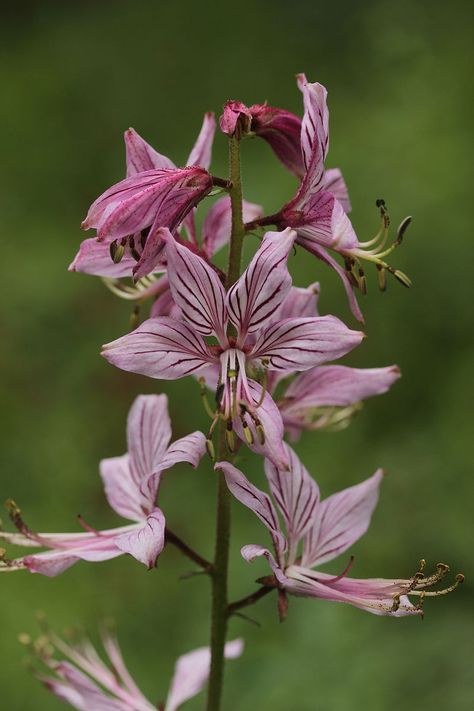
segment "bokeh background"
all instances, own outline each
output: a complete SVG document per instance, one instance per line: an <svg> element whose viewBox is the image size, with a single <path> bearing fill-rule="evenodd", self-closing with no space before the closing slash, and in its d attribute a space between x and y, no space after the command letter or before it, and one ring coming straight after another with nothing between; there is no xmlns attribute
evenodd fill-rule
<svg viewBox="0 0 474 711"><path fill-rule="evenodd" d="M362 300L368 339L344 362L363 367L399 364L404 376L388 395L369 402L347 431L304 436L297 448L325 495L363 479L382 464L388 473L369 534L355 546L355 576L410 576L420 557L469 573L466 584L455 595L427 601L425 621L382 619L339 604L292 599L288 621L279 626L273 600L267 599L248 612L262 623L260 628L234 618L230 634L247 640L245 656L228 666L225 709L324 711L446 707L461 710L473 708L472 647L472 502L472 316L472 215L469 191L472 180L471 128L472 16L469 3L413 0L328 3L307 0L224 3L118 1L2 3L0 31L1 145L0 195L3 271L1 291L1 496L18 500L30 525L38 530L75 530L77 512L100 528L118 521L106 505L98 476L98 460L124 451L124 422L133 397L142 392L168 392L176 437L208 425L194 381L164 384L116 371L98 356L100 346L128 329L130 307L107 292L98 279L66 272L82 236L78 226L93 198L124 175L123 130L131 124L158 149L179 163L185 160L206 109L218 111L227 98L269 103L302 112L293 74L303 71L329 88L332 145L327 166L341 166L351 191L354 223L361 239L371 237L377 225L376 197L385 197L395 224L409 212L415 217L405 243L392 261L414 279L411 291L390 280L387 294L378 293L375 273L368 269L369 295ZM63 708L29 675L17 634L36 631L35 612L42 609L56 630L80 623L93 635L100 619L114 617L130 668L150 700L164 698L176 655L208 642L208 582L201 577L178 581L191 566L170 549L150 574L130 558L97 565L80 563L56 580L22 573L0 576L0 688L2 708L25 711ZM205 460L198 471L176 468L165 480L160 501L173 527L210 557L213 531L214 476ZM246 196L273 211L294 192L295 184L262 141L244 145L244 176ZM266 571L264 564L249 568L238 555L242 543L264 541L265 533L249 512L235 507L231 590L236 597L251 591L254 579ZM321 311L336 313L354 326L338 277L315 259L297 254L291 265L298 285L322 281ZM216 136L213 173L226 175L225 138ZM254 481L262 483L260 463L247 455L242 463ZM203 709L203 695L185 708ZM340 561L331 567L336 574L346 563Z"/></svg>

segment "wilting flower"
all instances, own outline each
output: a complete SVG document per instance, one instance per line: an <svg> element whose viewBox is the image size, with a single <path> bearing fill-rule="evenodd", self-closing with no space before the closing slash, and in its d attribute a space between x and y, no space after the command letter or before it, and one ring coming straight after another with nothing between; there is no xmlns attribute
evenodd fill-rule
<svg viewBox="0 0 474 711"><path fill-rule="evenodd" d="M165 516L155 503L162 474L176 463L187 462L196 467L205 451L205 440L201 432L195 432L180 439L170 445L171 428L165 395L147 395L136 398L129 413L127 427L128 453L122 456L101 460L100 471L107 499L111 507L121 516L135 523L112 529L98 531L85 524L86 531L81 533L34 533L24 524L18 507L11 505L12 518L20 532L12 534L0 531L0 538L17 545L49 548L47 552L32 554L0 566L0 571L16 570L23 568L49 576L54 576L64 571L80 559L94 562L112 559L127 552L149 568L153 567L164 546L165 528Z"/></svg>
<svg viewBox="0 0 474 711"><path fill-rule="evenodd" d="M427 591L449 571L448 565L438 564L436 573L425 577L422 569L411 579L356 579L347 577L353 558L341 574L334 576L313 569L341 555L366 532L378 498L378 490L382 475L381 469L363 483L343 490L321 501L318 486L290 447L286 445L291 471L279 469L267 460L265 470L272 494L285 525L283 530L276 510L269 496L250 483L242 472L228 462L218 462L215 467L224 473L228 487L237 500L254 512L270 532L274 552L260 545L247 545L242 548L242 556L249 562L260 556L267 558L273 573L273 579L264 579L266 585L273 585L291 594L348 603L374 614L400 616L420 613L424 597L444 594L455 588L464 577L457 576L455 584L443 590ZM410 595L418 598L418 605L411 604Z"/></svg>
<svg viewBox="0 0 474 711"><path fill-rule="evenodd" d="M82 225L84 229L96 228L100 247L94 246L95 240L85 240L69 269L109 277L125 276L132 272L137 279L155 270L159 264L163 245L156 240L156 228L166 225L173 232L183 221L192 243L197 243L192 209L212 188L212 179L207 170L210 164L215 125L214 115L210 112L205 115L199 136L189 155L186 168L180 169L167 157L157 152L131 128L125 133L127 178L111 188L95 201ZM117 269L113 264L125 260L121 269Z"/></svg>
<svg viewBox="0 0 474 711"><path fill-rule="evenodd" d="M199 693L204 687L209 677L210 663L210 650L206 647L196 649L178 658L166 702L157 706L151 703L143 694L128 671L116 638L108 632L103 634L102 640L108 659L109 665L105 664L89 640L84 638L72 643L67 643L55 634L50 631L33 644L26 635L22 635L22 640L31 647L33 652L47 668L49 673L42 672L37 675L46 688L59 698L80 711L158 711L176 711L187 701ZM243 640L237 639L225 644L225 658L234 659L241 655L243 650ZM58 652L66 658L58 660L54 657Z"/></svg>
<svg viewBox="0 0 474 711"><path fill-rule="evenodd" d="M278 409L270 396L255 379L262 367L277 371L306 370L320 363L340 357L360 343L363 334L349 329L335 317L291 318L271 323L272 314L283 302L291 287L291 279L287 267L287 259L296 235L291 229L280 233L268 232L253 259L238 281L226 292L217 274L204 260L176 242L169 232L163 231L161 238L167 243L168 276L173 299L182 311L182 320L162 318L149 319L133 332L104 346L103 356L119 368L153 377L171 380L203 372L210 366L218 366L220 373L216 396L218 408L208 439L220 417L226 421L227 442L230 450L235 450L234 431L256 451L263 453L281 466L287 460L282 445L283 426ZM203 337L216 337L217 345L209 345ZM229 321L236 334L228 335Z"/></svg>

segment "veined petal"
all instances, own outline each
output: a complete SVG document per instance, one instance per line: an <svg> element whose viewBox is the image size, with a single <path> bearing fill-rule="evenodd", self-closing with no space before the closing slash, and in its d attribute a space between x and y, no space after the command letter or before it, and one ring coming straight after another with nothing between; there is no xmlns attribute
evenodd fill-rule
<svg viewBox="0 0 474 711"><path fill-rule="evenodd" d="M248 383L250 392L255 402L260 404L255 409L255 414L262 426L264 434L264 444L260 443L259 434L251 417L246 416L245 420L251 433L253 441L251 444L247 443L251 450L271 460L274 464L282 469L288 469L288 457L283 440L284 428L281 414L271 395L267 392L262 396L262 386L249 378ZM239 437L246 443L245 435L240 417L236 417L233 421L233 426Z"/></svg>
<svg viewBox="0 0 474 711"><path fill-rule="evenodd" d="M215 116L213 112L207 112L204 117L202 126L196 142L191 151L187 161L187 166L199 166L207 170L210 166L212 154L212 147L216 126Z"/></svg>
<svg viewBox="0 0 474 711"><path fill-rule="evenodd" d="M207 257L210 258L230 240L231 228L231 220L230 197L226 195L215 202L209 210L205 218L202 229L202 248ZM259 205L243 200L243 223L250 222L263 216L263 207Z"/></svg>
<svg viewBox="0 0 474 711"><path fill-rule="evenodd" d="M278 582L282 585L286 583L286 577L281 566L276 561L272 553L266 548L262 546L254 544L249 544L241 547L241 555L247 562L252 563L257 557L265 557L267 560Z"/></svg>
<svg viewBox="0 0 474 711"><path fill-rule="evenodd" d="M148 319L134 331L104 346L102 354L109 362L125 371L134 372L158 379L173 380L192 374L211 363L215 362L201 336L184 323L165 317Z"/></svg>
<svg viewBox="0 0 474 711"><path fill-rule="evenodd" d="M134 280L137 281L147 275L152 273L163 267L165 246L165 242L162 237L164 228L158 227L154 223L151 227L139 259L134 265L132 271ZM160 214L155 221L159 223L164 218Z"/></svg>
<svg viewBox="0 0 474 711"><path fill-rule="evenodd" d="M222 472L225 476L227 485L234 497L241 503L252 511L259 518L269 531L272 539L277 557L277 562L281 561L283 554L286 549L286 541L281 529L277 514L269 496L265 493L257 488L245 477L243 473L231 464L223 461L216 464L215 469Z"/></svg>
<svg viewBox="0 0 474 711"><path fill-rule="evenodd" d="M22 562L30 572L43 574L48 577L55 577L63 572L80 560L85 560L91 562L100 562L114 558L121 555L121 551L116 547L113 535L99 535L89 534L88 538L78 540L74 546L70 538L68 547L55 549L23 557ZM117 530L122 536L122 528ZM134 526L128 528L133 531Z"/></svg>
<svg viewBox="0 0 474 711"><path fill-rule="evenodd" d="M387 392L391 386L401 375L398 366L392 366L383 368L359 369L336 365L329 366L320 366L298 375L288 387L284 396L284 408L286 413L299 412L307 408L326 406L348 406L367 398Z"/></svg>
<svg viewBox="0 0 474 711"><path fill-rule="evenodd" d="M289 470L282 470L276 467L266 458L265 463L265 471L272 495L279 508L286 526L290 560L296 553L298 543L313 525L316 516L318 504L320 498L319 489L316 483L292 449L286 444L286 449L289 462Z"/></svg>
<svg viewBox="0 0 474 711"><path fill-rule="evenodd" d="M129 412L127 423L127 433L128 451L130 458L130 468L134 483L137 488L152 474L163 469L162 463L171 438L171 424L168 412L168 400L166 395L141 395L136 398ZM155 491L148 502L151 509L154 504L157 491Z"/></svg>
<svg viewBox="0 0 474 711"><path fill-rule="evenodd" d="M170 445L162 458L160 466L162 470L168 469L176 464L185 462L190 464L195 468L197 467L206 450L205 436L201 431L196 431L177 440Z"/></svg>
<svg viewBox="0 0 474 711"><path fill-rule="evenodd" d="M222 344L226 343L225 333L227 318L225 303L225 290L215 271L200 257L187 248L176 242L167 230L163 234L163 238L166 242L166 251L168 262L168 276L171 290L174 300L181 309L184 317L199 334L206 335L215 334Z"/></svg>
<svg viewBox="0 0 474 711"><path fill-rule="evenodd" d="M122 456L104 459L100 463L100 472L104 487L105 494L109 504L119 515L127 519L140 522L143 518L143 507L149 503L144 498L131 472L129 455L126 454Z"/></svg>
<svg viewBox="0 0 474 711"><path fill-rule="evenodd" d="M301 119L291 112L264 104L250 107L252 117L251 130L268 143L281 163L297 177L301 179L304 173L304 167L301 146Z"/></svg>
<svg viewBox="0 0 474 711"><path fill-rule="evenodd" d="M204 647L195 650L178 658L165 707L165 711L176 711L186 701L198 694L203 688L206 683L209 676L211 659L210 648ZM242 654L244 645L242 639L237 639L226 643L224 650L225 659L234 659L238 657Z"/></svg>
<svg viewBox="0 0 474 711"><path fill-rule="evenodd" d="M329 169L324 172L322 183L322 190L330 192L342 206L343 210L347 213L351 211L351 205L346 184L341 172L337 167L333 169Z"/></svg>
<svg viewBox="0 0 474 711"><path fill-rule="evenodd" d="M53 677L43 679L44 685L55 695L80 711L122 711L130 711L131 707L116 699L111 698L85 674L68 662L64 661L54 665L54 670L60 679Z"/></svg>
<svg viewBox="0 0 474 711"><path fill-rule="evenodd" d="M156 564L156 561L164 546L165 526L165 519L163 513L159 508L155 508L147 517L143 525L130 532L122 535L115 539L115 544L122 552L130 554L150 569Z"/></svg>
<svg viewBox="0 0 474 711"><path fill-rule="evenodd" d="M379 469L372 477L357 485L343 490L329 497L321 502L313 527L308 533L305 541L302 562L303 566L311 567L333 559L345 551L367 531L371 517L378 500L379 486L384 472Z"/></svg>
<svg viewBox="0 0 474 711"><path fill-rule="evenodd" d="M102 277L117 278L131 276L134 267L136 263L134 259L126 253L119 263L114 263L110 254L110 245L103 242L99 242L94 238L89 238L82 241L78 252L69 267L69 271L79 272Z"/></svg>
<svg viewBox="0 0 474 711"><path fill-rule="evenodd" d="M266 360L271 370L290 371L306 370L327 361L342 357L360 343L364 336L362 332L349 330L338 318L331 316L313 318L288 319L279 323L270 325L259 336L252 350L251 358Z"/></svg>
<svg viewBox="0 0 474 711"><path fill-rule="evenodd" d="M326 248L330 248L343 254L347 253L351 250L358 247L359 243L353 227L342 206L330 191L322 190L310 198L302 208L294 207L291 202L282 211L284 225L295 228L298 235L297 243L308 248L308 244L312 242Z"/></svg>
<svg viewBox="0 0 474 711"><path fill-rule="evenodd" d="M317 305L319 297L320 289L319 283L315 283L306 288L301 288L292 286L287 296L277 311L271 318L271 323L291 318L310 317L315 317L319 316Z"/></svg>
<svg viewBox="0 0 474 711"><path fill-rule="evenodd" d="M124 134L124 138L126 150L126 170L127 177L149 170L172 169L176 168L175 164L167 157L159 153L138 134L133 128L129 128Z"/></svg>
<svg viewBox="0 0 474 711"><path fill-rule="evenodd" d="M287 229L282 232L267 232L260 247L247 268L239 279L230 289L227 295L227 309L231 320L239 332L239 341L244 342L246 334L260 330L286 297L291 287L291 278L287 266L287 259L297 234L292 229Z"/></svg>
<svg viewBox="0 0 474 711"><path fill-rule="evenodd" d="M308 83L304 74L299 74L297 78L298 86L303 93L304 109L301 132L301 145L306 173L302 182L306 184L306 190L313 192L319 189L324 171L324 162L329 146L329 114L327 106L327 90L320 83Z"/></svg>

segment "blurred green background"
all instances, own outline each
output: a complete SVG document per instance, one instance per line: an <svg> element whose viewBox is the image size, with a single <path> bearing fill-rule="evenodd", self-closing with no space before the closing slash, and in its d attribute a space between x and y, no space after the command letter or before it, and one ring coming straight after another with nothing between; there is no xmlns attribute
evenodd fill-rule
<svg viewBox="0 0 474 711"><path fill-rule="evenodd" d="M131 308L108 293L97 279L66 272L82 236L78 226L93 198L124 175L123 130L131 124L160 151L183 163L207 109L218 111L228 97L251 103L265 100L301 113L301 100L293 75L301 70L330 89L331 145L328 166L343 169L354 206L352 217L361 240L371 237L378 223L374 199L385 197L395 224L409 212L415 217L405 243L391 261L413 277L412 291L390 280L387 294L378 294L375 273L368 269L369 295L362 300L368 338L345 362L364 368L399 363L404 376L388 395L369 402L346 432L306 435L296 448L326 494L367 477L381 464L389 472L369 534L355 546L354 576L406 577L414 573L420 556L468 573L467 583L453 596L427 601L425 622L379 618L343 605L292 598L287 622L278 625L273 600L266 599L248 613L260 620L260 629L235 618L231 623L231 637L243 635L248 645L244 657L228 666L225 709L324 711L446 707L459 710L473 708L472 647L472 506L468 502L472 487L472 303L471 156L468 149L472 119L472 18L470 2L386 1L328 3L306 0L223 3L119 1L2 3L0 31L1 114L2 334L1 424L2 498L13 497L22 505L28 523L37 530L75 530L77 512L100 528L118 522L105 503L98 476L98 460L124 451L124 422L132 399L141 392L168 391L175 437L208 425L194 381L165 384L116 371L98 356L100 345L125 332ZM115 617L128 666L151 701L164 698L176 655L208 642L208 582L201 577L178 581L190 565L169 549L151 573L127 557L99 565L80 563L57 579L21 573L0 576L1 625L0 646L1 708L23 711L64 708L27 673L17 634L35 630L35 612L42 609L57 629L80 622L94 635L98 620ZM173 527L210 557L213 531L214 476L205 460L198 471L176 468L165 480L160 501ZM262 141L244 145L245 195L272 212L293 194L295 184ZM241 544L266 540L263 529L246 510L235 507L231 589L235 597L252 591L254 579L267 571L263 563L250 568L238 555ZM335 313L355 326L336 274L304 253L290 262L298 285L322 281L321 311ZM226 147L224 137L216 135L213 173L226 175ZM260 462L247 455L243 464L254 481L263 483ZM188 704L189 711L203 709L203 695ZM329 567L339 573L343 561Z"/></svg>

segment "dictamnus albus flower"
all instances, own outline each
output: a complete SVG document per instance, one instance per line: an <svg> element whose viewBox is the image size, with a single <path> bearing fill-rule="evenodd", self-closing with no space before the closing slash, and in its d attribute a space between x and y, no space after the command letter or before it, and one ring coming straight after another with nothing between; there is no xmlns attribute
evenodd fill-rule
<svg viewBox="0 0 474 711"><path fill-rule="evenodd" d="M273 551L260 545L247 545L242 548L242 556L250 562L263 555L268 561L274 575L260 580L266 585L273 585L282 591L296 595L347 603L375 614L397 616L422 614L422 606L425 598L443 595L455 589L464 577L459 574L452 586L433 590L449 570L447 565L439 563L433 575L425 575L423 561L415 575L407 579L389 579L377 578L361 579L351 578L348 574L353 562L352 556L341 574L332 575L314 569L318 566L332 560L348 550L367 530L378 499L378 488L383 475L381 470L362 483L343 490L321 501L318 486L290 447L286 446L290 466L289 471L280 469L267 460L265 464L265 472L277 509L268 495L256 487L232 464L225 462L216 463L216 468L224 473L228 487L237 500L255 513L269 531L273 546Z"/></svg>
<svg viewBox="0 0 474 711"><path fill-rule="evenodd" d="M102 460L100 470L106 496L109 504L118 515L134 522L114 529L96 530L81 520L86 531L75 533L36 533L29 529L22 519L20 510L11 501L10 508L12 519L18 529L18 533L0 532L0 538L15 545L44 548L49 550L38 553L33 553L12 561L3 560L0 564L0 571L9 571L25 569L52 577L61 573L80 559L93 562L109 560L127 552L149 568L153 567L165 544L165 516L155 502L163 473L177 463L186 462L196 467L205 451L205 439L201 432L195 432L180 439L171 444L171 427L165 395L143 395L136 399L129 413L127 428L128 451L126 455Z"/></svg>
<svg viewBox="0 0 474 711"><path fill-rule="evenodd" d="M44 634L35 641L26 634L20 635L20 642L30 650L36 676L48 690L60 699L79 711L158 711L178 711L184 703L198 694L204 687L208 680L210 668L210 651L208 647L199 648L181 656L177 660L166 701L155 704L149 701L140 690L127 668L116 637L109 631L102 632L102 641L107 663L102 658L88 639L77 632L70 634L67 642L47 628ZM242 654L244 645L242 639L236 639L225 644L225 659L235 659Z"/></svg>
<svg viewBox="0 0 474 711"><path fill-rule="evenodd" d="M236 447L235 433L255 451L263 453L280 466L286 466L286 455L282 444L283 428L280 412L269 394L259 381L259 375L267 369L280 372L306 370L326 361L341 357L361 342L364 334L349 329L333 316L283 318L275 322L272 317L290 291L291 279L287 267L287 258L296 236L295 232L289 229L280 233L268 232L246 270L227 292L215 271L200 257L176 242L167 230L160 236L166 242L167 272L173 299L181 310L182 318L178 320L164 317L149 319L133 332L104 346L103 355L110 362L120 368L155 378L171 380L194 374L204 374L209 366L219 366L219 375L216 396L217 406L208 438L208 447L212 453L211 433L220 419L225 421L228 448L233 452Z"/></svg>

